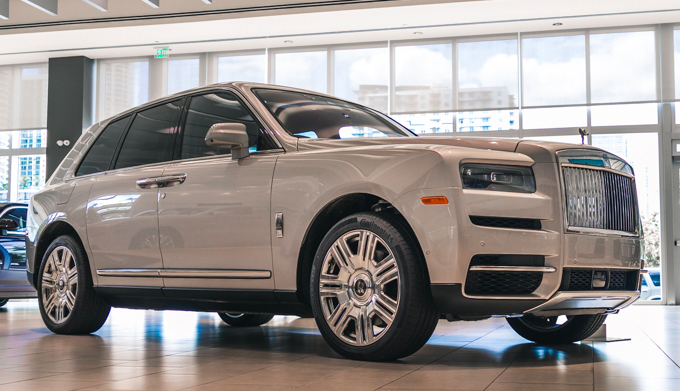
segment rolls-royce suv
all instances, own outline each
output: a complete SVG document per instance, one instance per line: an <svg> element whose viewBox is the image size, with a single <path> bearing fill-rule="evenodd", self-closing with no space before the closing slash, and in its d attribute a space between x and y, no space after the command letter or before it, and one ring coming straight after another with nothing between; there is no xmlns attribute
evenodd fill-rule
<svg viewBox="0 0 680 391"><path fill-rule="evenodd" d="M105 323L111 307L212 311L232 326L259 326L279 313L314 318L325 341L340 354L351 359L390 360L413 354L425 344L439 320L475 320L502 315L521 336L540 343L567 343L587 338L612 314L634 302L639 296L641 265L640 227L633 170L623 159L594 147L533 141L448 137L419 137L390 118L370 108L314 92L262 84L226 83L194 89L145 104L93 125L80 138L47 183L30 201L27 228L27 269L29 282L38 290L41 315L48 329L59 334L93 333Z"/></svg>

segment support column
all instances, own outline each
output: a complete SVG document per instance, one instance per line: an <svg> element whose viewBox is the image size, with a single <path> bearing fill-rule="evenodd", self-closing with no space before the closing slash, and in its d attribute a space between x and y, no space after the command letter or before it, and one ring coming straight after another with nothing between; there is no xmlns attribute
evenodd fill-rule
<svg viewBox="0 0 680 391"><path fill-rule="evenodd" d="M47 178L51 175L74 145L85 129L92 125L93 119L93 78L94 60L81 56L76 57L54 58L49 60L48 93L46 163ZM57 141L61 141L62 146L58 145ZM69 145L65 145L67 140Z"/></svg>

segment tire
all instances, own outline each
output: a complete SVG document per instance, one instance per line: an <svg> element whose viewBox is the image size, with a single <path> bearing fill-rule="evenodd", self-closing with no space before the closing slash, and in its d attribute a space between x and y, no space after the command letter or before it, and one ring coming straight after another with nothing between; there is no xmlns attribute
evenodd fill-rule
<svg viewBox="0 0 680 391"><path fill-rule="evenodd" d="M253 327L260 326L270 321L275 315L263 314L245 314L223 313L218 313L219 316L223 321L231 326L238 327Z"/></svg>
<svg viewBox="0 0 680 391"><path fill-rule="evenodd" d="M507 318L508 323L519 335L533 342L544 344L567 344L586 339L596 332L606 319L607 315L579 315L567 316L565 322L559 325L557 321L558 317L541 317L528 314L521 317L515 318Z"/></svg>
<svg viewBox="0 0 680 391"><path fill-rule="evenodd" d="M38 296L40 312L44 322L48 329L57 334L79 335L92 333L100 329L106 321L111 307L105 300L94 291L90 268L87 256L79 243L73 237L64 235L59 237L52 242L46 251L39 269L38 282Z"/></svg>
<svg viewBox="0 0 680 391"><path fill-rule="evenodd" d="M0 308L4 306L8 303L9 299L0 299Z"/></svg>
<svg viewBox="0 0 680 391"><path fill-rule="evenodd" d="M437 324L439 316L431 296L429 280L424 261L415 242L404 225L395 216L373 213L358 213L342 219L327 232L317 251L312 266L310 294L313 313L318 327L323 337L333 350L346 358L370 361L390 361L408 356L419 350L431 336Z"/></svg>

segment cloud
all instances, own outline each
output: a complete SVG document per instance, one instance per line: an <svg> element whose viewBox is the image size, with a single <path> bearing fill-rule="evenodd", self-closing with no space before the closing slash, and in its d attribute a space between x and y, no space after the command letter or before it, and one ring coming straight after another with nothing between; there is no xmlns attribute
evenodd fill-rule
<svg viewBox="0 0 680 391"><path fill-rule="evenodd" d="M634 32L632 33L596 34L591 35L591 68L592 102L597 103L631 101L652 100L656 99L656 55L653 32Z"/></svg>
<svg viewBox="0 0 680 391"><path fill-rule="evenodd" d="M352 63L349 70L349 82L352 90L357 90L361 84L380 84L386 86L389 82L389 61L387 56L382 54L376 54L360 58ZM338 84L344 81L338 80Z"/></svg>
<svg viewBox="0 0 680 391"><path fill-rule="evenodd" d="M566 104L586 104L586 73L584 57L575 57L566 62L540 62L534 58L528 58L523 61L524 105L531 106Z"/></svg>

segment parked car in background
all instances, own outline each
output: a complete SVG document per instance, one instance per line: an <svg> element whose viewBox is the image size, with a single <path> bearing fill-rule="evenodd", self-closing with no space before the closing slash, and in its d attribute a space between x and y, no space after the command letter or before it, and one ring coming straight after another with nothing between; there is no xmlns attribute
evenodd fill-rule
<svg viewBox="0 0 680 391"><path fill-rule="evenodd" d="M227 313L221 318L231 325L252 326L262 324L278 313L314 317L324 339L339 353L352 359L389 360L413 354L428 341L442 315L452 321L504 316L521 336L542 343L569 343L589 337L611 315L638 299L641 262L640 225L633 168L623 159L591 146L505 139L419 137L388 117L372 109L315 92L262 84L226 83L190 90L137 107L95 125L85 132L40 192L29 203L27 246L28 278L37 289L43 322L56 334L93 333L105 323L111 306L150 309L176 309Z"/></svg>
<svg viewBox="0 0 680 391"><path fill-rule="evenodd" d="M661 300L661 277L659 268L649 268L648 273L642 274L641 289L640 300Z"/></svg>
<svg viewBox="0 0 680 391"><path fill-rule="evenodd" d="M26 279L26 253L25 241L27 204L11 203L0 204L0 307L4 306L10 299L17 298L33 298L37 297L36 291Z"/></svg>

